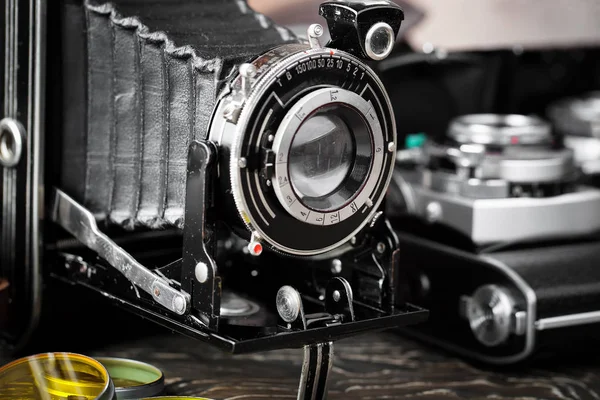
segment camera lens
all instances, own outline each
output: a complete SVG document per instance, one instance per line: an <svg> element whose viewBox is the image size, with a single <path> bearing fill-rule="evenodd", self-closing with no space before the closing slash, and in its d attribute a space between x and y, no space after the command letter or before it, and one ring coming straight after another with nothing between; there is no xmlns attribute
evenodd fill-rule
<svg viewBox="0 0 600 400"><path fill-rule="evenodd" d="M290 182L301 202L308 207L320 211L326 211L342 207L355 195L367 176L369 168L369 159L371 152L370 137L366 123L358 112L349 107L336 104L332 104L319 109L302 124L294 136L290 147L289 164Z"/></svg>

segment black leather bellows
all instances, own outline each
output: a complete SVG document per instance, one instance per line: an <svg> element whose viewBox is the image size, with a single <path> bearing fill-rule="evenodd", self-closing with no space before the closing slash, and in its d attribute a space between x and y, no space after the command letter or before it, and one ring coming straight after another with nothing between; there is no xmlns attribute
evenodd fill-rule
<svg viewBox="0 0 600 400"><path fill-rule="evenodd" d="M63 4L62 38L63 110L64 124L62 138L61 171L61 187L93 212L97 219L132 229L138 226L157 228L183 225L187 157L189 141L206 137L220 82L227 77L234 66L278 45L298 41L290 32L251 10L243 0L118 0L108 4L88 0L81 4Z"/></svg>

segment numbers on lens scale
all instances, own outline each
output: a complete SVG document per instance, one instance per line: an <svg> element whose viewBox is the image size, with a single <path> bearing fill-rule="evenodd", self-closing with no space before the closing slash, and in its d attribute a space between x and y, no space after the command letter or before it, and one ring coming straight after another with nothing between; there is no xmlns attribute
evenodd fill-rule
<svg viewBox="0 0 600 400"><path fill-rule="evenodd" d="M280 177L282 176L278 177L278 182L280 187L284 186L289 183L287 177Z"/></svg>
<svg viewBox="0 0 600 400"><path fill-rule="evenodd" d="M357 212L358 209L355 203L356 202L354 202L350 204L350 207L351 211L353 214Z"/></svg>

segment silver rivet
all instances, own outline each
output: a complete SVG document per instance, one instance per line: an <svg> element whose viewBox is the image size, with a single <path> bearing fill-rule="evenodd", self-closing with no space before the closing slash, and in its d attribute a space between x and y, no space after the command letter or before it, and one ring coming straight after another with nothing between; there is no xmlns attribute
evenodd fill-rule
<svg viewBox="0 0 600 400"><path fill-rule="evenodd" d="M258 271L256 270L252 270L251 272L251 276L254 277L258 276Z"/></svg>
<svg viewBox="0 0 600 400"><path fill-rule="evenodd" d="M431 222L435 222L439 220L442 216L442 210L443 212L441 205L437 202L433 201L435 202L430 202L426 207L426 217L427 221Z"/></svg>
<svg viewBox="0 0 600 400"><path fill-rule="evenodd" d="M180 313L184 311L185 307L185 302L182 296L175 296L173 300L173 306L176 312Z"/></svg>
<svg viewBox="0 0 600 400"><path fill-rule="evenodd" d="M274 136L272 135L268 135L268 138L267 138L269 142L273 142L274 138Z"/></svg>
<svg viewBox="0 0 600 400"><path fill-rule="evenodd" d="M377 252L381 254L385 252L386 248L386 246L383 242L379 242L376 247Z"/></svg>
<svg viewBox="0 0 600 400"><path fill-rule="evenodd" d="M336 290L332 293L332 297L335 302L339 302L339 301L341 297L340 291Z"/></svg>
<svg viewBox="0 0 600 400"><path fill-rule="evenodd" d="M247 166L247 159L243 157L241 157L238 161L238 166L241 168L246 168Z"/></svg>
<svg viewBox="0 0 600 400"><path fill-rule="evenodd" d="M257 71L255 66L253 64L245 63L240 66L239 69L240 74L242 77L242 86L241 90L243 94L246 99L249 95L251 90L252 79L256 74Z"/></svg>
<svg viewBox="0 0 600 400"><path fill-rule="evenodd" d="M340 274L342 271L342 264L341 260L337 259L333 259L331 263L331 272L334 274Z"/></svg>
<svg viewBox="0 0 600 400"><path fill-rule="evenodd" d="M266 180L266 185L270 187L272 183L271 182L270 180Z"/></svg>
<svg viewBox="0 0 600 400"><path fill-rule="evenodd" d="M387 148L389 153L390 152L394 152L396 148L396 146L394 142L389 142Z"/></svg>
<svg viewBox="0 0 600 400"><path fill-rule="evenodd" d="M322 25L318 24L313 24L309 26L309 31L311 36L315 37L319 37L322 36L323 32L323 28Z"/></svg>
<svg viewBox="0 0 600 400"><path fill-rule="evenodd" d="M299 293L295 289L290 286L284 286L279 289L276 298L276 304L277 310L280 316L284 321L289 323L294 321L297 319L300 312L301 304L301 298Z"/></svg>
<svg viewBox="0 0 600 400"><path fill-rule="evenodd" d="M255 76L257 71L255 66L249 63L245 63L239 66L239 72L242 77L251 78Z"/></svg>
<svg viewBox="0 0 600 400"><path fill-rule="evenodd" d="M320 37L323 35L323 27L319 24L311 24L307 30L307 33L309 44L312 49L319 48L321 47L320 43L318 39Z"/></svg>
<svg viewBox="0 0 600 400"><path fill-rule="evenodd" d="M355 246L357 242L357 238L355 236L350 239L350 244L354 246L354 244Z"/></svg>
<svg viewBox="0 0 600 400"><path fill-rule="evenodd" d="M23 146L23 135L21 130L21 126L18 122L11 118L5 118L0 121L0 165L7 168L14 167L19 163L22 154Z"/></svg>
<svg viewBox="0 0 600 400"><path fill-rule="evenodd" d="M199 283L204 283L207 281L208 277L208 267L205 263L201 262L200 262L196 265L195 270L195 276Z"/></svg>

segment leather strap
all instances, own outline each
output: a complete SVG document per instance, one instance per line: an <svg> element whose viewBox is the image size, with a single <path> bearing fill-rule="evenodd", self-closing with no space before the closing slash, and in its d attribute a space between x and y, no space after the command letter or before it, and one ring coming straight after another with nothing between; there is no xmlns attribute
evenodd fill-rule
<svg viewBox="0 0 600 400"><path fill-rule="evenodd" d="M183 226L187 156L189 141L206 137L220 82L229 75L232 67L278 45L297 40L288 30L275 25L266 17L251 10L244 0L116 0L109 4L88 0L81 6L65 5L64 31L71 33L63 36L63 73L66 77L63 103L68 111L63 118L67 121L63 142L62 184L64 190L84 203L98 218L131 230L140 225L155 229L168 225ZM69 76L76 82L81 81L81 67L87 70L84 88L70 87ZM85 36L76 33L79 26L84 26ZM81 114L83 107L87 116L80 124ZM79 53L85 58L77 60Z"/></svg>

